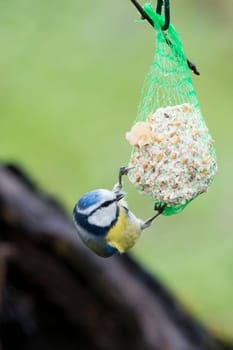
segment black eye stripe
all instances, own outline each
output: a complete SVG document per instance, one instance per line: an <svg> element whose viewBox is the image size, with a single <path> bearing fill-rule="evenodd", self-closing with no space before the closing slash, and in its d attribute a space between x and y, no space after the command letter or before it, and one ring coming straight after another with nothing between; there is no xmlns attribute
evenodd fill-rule
<svg viewBox="0 0 233 350"><path fill-rule="evenodd" d="M110 205L116 201L116 199L112 200L110 200L105 202L101 204L99 208L101 208L106 207Z"/></svg>
<svg viewBox="0 0 233 350"><path fill-rule="evenodd" d="M90 216L97 211L102 208L107 207L113 203L117 201L117 199L112 199L114 200L109 200L105 202L104 202L98 207L92 211L89 215Z"/></svg>

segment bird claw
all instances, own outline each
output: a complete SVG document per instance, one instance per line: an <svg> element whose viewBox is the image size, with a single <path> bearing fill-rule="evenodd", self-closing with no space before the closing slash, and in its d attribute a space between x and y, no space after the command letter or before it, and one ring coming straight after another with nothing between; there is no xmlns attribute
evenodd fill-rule
<svg viewBox="0 0 233 350"><path fill-rule="evenodd" d="M166 206L166 204L164 204L158 203L160 204L155 204L154 206L154 210L158 212L160 214L163 212Z"/></svg>
<svg viewBox="0 0 233 350"><path fill-rule="evenodd" d="M118 183L115 184L113 188L114 193L115 192L119 192L121 191L123 187L122 178L123 176L128 174L128 172L134 167L122 166L119 170L119 174Z"/></svg>
<svg viewBox="0 0 233 350"><path fill-rule="evenodd" d="M154 209L155 210L158 212L153 216L143 222L141 227L143 231L146 228L150 227L152 223L158 216L162 214L162 213L165 208L166 204L155 204Z"/></svg>
<svg viewBox="0 0 233 350"><path fill-rule="evenodd" d="M130 170L134 168L135 167L122 166L121 168L120 166L119 175L119 182L121 182L122 178L122 176L127 175Z"/></svg>

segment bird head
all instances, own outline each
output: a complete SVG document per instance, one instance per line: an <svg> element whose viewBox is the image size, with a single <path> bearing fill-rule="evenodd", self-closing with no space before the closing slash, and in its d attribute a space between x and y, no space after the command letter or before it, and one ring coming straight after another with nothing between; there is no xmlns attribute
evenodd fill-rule
<svg viewBox="0 0 233 350"><path fill-rule="evenodd" d="M98 254L102 256L109 256L115 253L116 249L108 245L105 238L111 228L117 220L119 213L119 207L118 202L126 195L120 191L112 191L105 189L96 189L83 195L76 204L73 211L73 218L78 232L84 243Z"/></svg>

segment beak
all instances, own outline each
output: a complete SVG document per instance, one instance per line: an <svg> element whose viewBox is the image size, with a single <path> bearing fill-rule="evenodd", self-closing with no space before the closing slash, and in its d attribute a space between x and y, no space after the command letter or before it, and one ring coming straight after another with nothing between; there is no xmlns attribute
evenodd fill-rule
<svg viewBox="0 0 233 350"><path fill-rule="evenodd" d="M125 193L123 192L118 192L117 194L116 192L116 197L117 201L119 201L123 198L125 197Z"/></svg>

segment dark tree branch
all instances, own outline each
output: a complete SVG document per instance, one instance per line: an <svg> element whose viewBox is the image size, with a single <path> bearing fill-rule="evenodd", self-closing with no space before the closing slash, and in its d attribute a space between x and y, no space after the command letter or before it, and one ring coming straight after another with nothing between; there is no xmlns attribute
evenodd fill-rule
<svg viewBox="0 0 233 350"><path fill-rule="evenodd" d="M0 171L0 341L2 350L36 350L40 349L47 350L83 350L125 350L202 350L233 349L233 345L219 338L210 332L198 321L194 319L160 282L145 271L128 255L117 256L106 260L96 256L81 243L70 220L58 202L38 189L34 184L20 169L13 166L1 166Z"/></svg>

